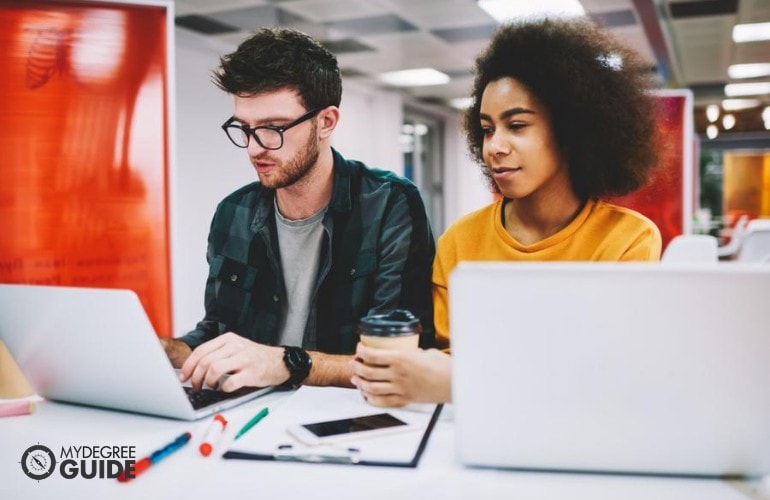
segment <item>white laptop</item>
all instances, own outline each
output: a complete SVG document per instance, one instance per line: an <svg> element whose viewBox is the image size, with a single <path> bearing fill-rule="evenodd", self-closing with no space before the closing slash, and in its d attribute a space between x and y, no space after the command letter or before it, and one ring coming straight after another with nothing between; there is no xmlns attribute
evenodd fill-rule
<svg viewBox="0 0 770 500"><path fill-rule="evenodd" d="M462 263L450 277L450 316L453 363L453 399L455 406L458 458L465 465L537 470L555 470L702 476L757 476L770 472L770 266L733 264L667 265L632 263Z"/></svg>
<svg viewBox="0 0 770 500"><path fill-rule="evenodd" d="M182 386L136 294L129 290L2 284L0 288L0 336L34 389L43 397L53 400L188 420L195 420L247 401L267 392L270 388L238 390L224 399L225 394L218 391L188 396L192 391Z"/></svg>

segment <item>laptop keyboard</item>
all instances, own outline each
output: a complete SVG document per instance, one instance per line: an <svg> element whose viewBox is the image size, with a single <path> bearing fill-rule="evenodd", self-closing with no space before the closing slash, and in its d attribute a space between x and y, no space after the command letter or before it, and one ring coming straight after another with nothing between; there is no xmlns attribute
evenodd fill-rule
<svg viewBox="0 0 770 500"><path fill-rule="evenodd" d="M244 387L232 392L226 392L218 390L203 388L196 392L193 391L191 387L185 386L184 389L192 405L195 410L206 407L224 400L236 398L258 390L261 388L253 387Z"/></svg>

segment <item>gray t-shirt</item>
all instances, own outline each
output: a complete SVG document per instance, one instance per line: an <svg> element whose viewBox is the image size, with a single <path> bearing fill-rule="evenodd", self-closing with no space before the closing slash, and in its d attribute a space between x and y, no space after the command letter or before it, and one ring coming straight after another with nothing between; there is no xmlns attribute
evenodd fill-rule
<svg viewBox="0 0 770 500"><path fill-rule="evenodd" d="M306 219L290 220L281 216L276 200L275 208L278 242L287 297L282 310L283 323L279 336L279 345L302 346L306 324L310 310L313 290L318 270L323 229L322 222L327 206Z"/></svg>

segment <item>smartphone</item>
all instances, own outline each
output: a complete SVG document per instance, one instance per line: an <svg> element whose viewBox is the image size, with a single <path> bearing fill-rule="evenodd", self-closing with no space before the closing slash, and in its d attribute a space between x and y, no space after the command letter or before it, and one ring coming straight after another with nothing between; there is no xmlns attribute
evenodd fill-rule
<svg viewBox="0 0 770 500"><path fill-rule="evenodd" d="M365 416L291 426L287 430L290 434L304 444L311 445L331 443L347 439L353 439L376 436L393 432L412 429L412 426L388 413L380 413Z"/></svg>

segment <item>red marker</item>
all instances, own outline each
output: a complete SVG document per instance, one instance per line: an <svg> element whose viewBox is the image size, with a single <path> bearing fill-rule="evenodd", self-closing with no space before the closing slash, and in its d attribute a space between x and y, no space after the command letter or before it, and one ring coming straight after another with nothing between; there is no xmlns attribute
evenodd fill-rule
<svg viewBox="0 0 770 500"><path fill-rule="evenodd" d="M217 414L206 433L199 447L200 453L204 456L209 456L213 450L215 444L219 442L221 439L227 424L227 420L220 414Z"/></svg>

